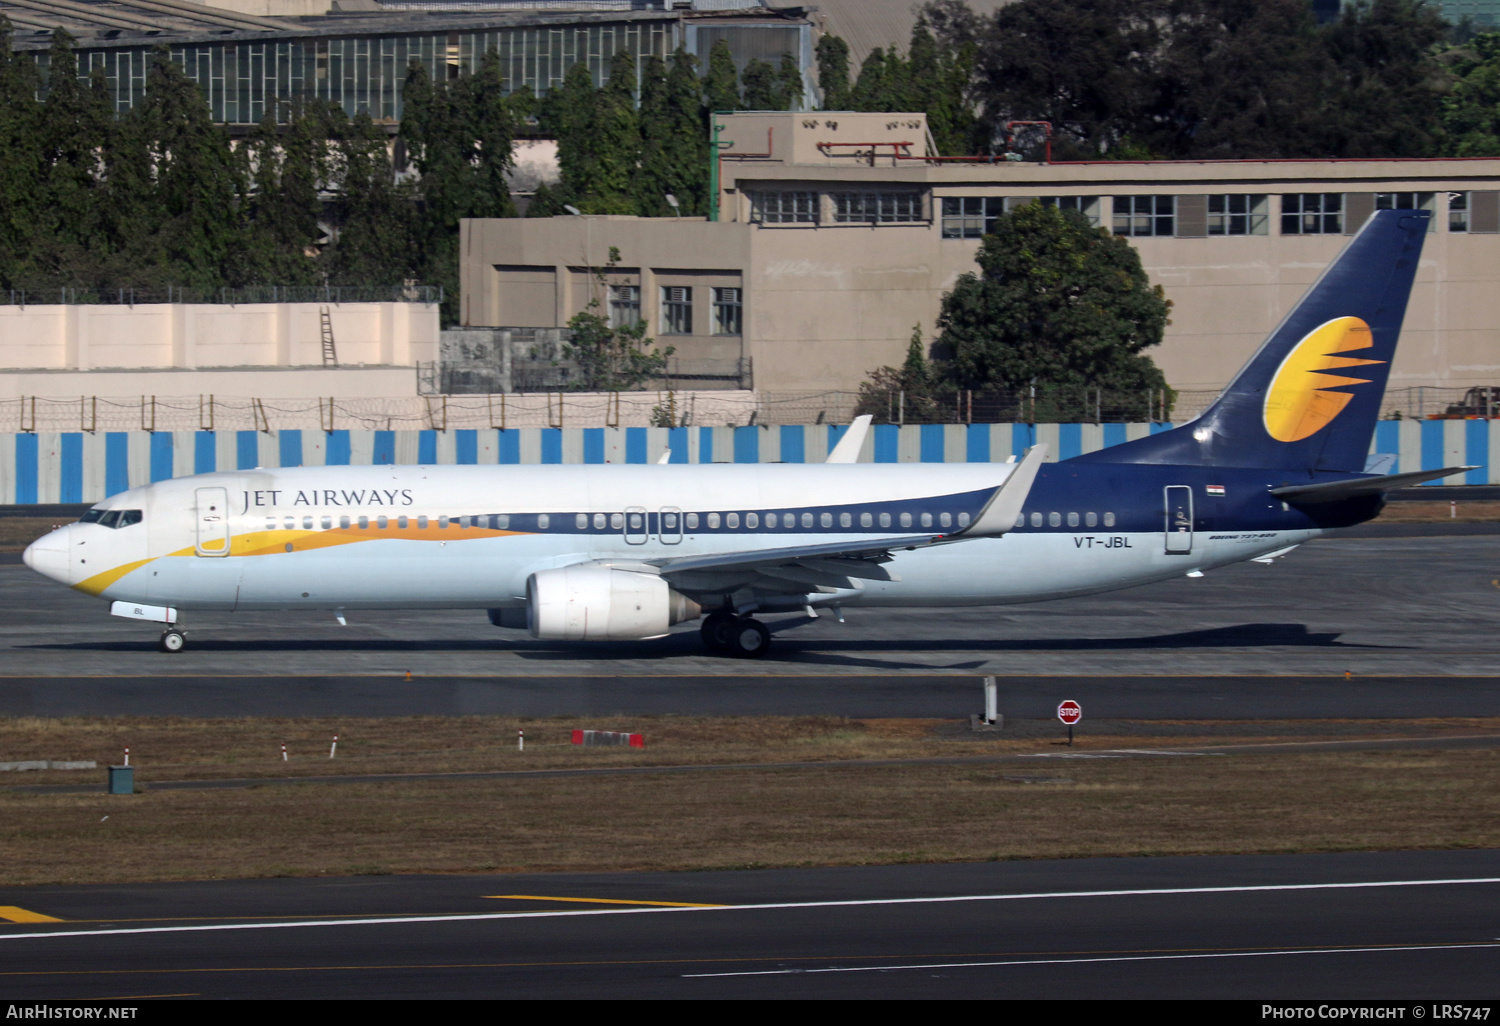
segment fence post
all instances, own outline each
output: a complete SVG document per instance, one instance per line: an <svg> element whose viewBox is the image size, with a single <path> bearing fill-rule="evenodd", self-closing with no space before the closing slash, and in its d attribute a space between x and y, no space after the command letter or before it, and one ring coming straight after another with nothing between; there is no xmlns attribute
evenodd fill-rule
<svg viewBox="0 0 1500 1026"><path fill-rule="evenodd" d="M904 389L899 391L898 406L898 411L899 415L898 424L904 425Z"/></svg>

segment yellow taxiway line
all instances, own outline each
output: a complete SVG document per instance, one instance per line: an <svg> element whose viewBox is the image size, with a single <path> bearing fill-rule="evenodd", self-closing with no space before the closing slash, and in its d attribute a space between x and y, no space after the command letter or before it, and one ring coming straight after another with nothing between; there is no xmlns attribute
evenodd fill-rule
<svg viewBox="0 0 1500 1026"><path fill-rule="evenodd" d="M488 899L527 900L558 902L589 903L644 906L695 908L717 908L726 906L717 904L653 901L644 901L616 899L524 895L490 895L481 897Z"/></svg>

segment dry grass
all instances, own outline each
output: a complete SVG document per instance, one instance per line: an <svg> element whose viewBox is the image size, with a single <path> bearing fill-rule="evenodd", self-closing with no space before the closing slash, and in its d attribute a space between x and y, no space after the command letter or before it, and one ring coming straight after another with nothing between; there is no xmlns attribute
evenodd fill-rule
<svg viewBox="0 0 1500 1026"><path fill-rule="evenodd" d="M0 517L0 552L20 552L33 541L59 526L77 521L75 517Z"/></svg>
<svg viewBox="0 0 1500 1026"><path fill-rule="evenodd" d="M1374 523L1486 523L1500 520L1500 501L1480 500L1465 500L1452 504L1447 501L1403 500L1387 504Z"/></svg>
<svg viewBox="0 0 1500 1026"><path fill-rule="evenodd" d="M724 770L704 773L378 784L257 786L230 790L148 792L133 796L0 794L0 863L6 885L398 872L678 870L1097 856L1500 846L1500 753L1488 749L1386 754L1356 753L1028 762L980 767L941 765Z"/></svg>
<svg viewBox="0 0 1500 1026"><path fill-rule="evenodd" d="M525 719L509 717L475 716L348 719L30 718L0 719L0 760L93 760L102 766L119 763L127 746L139 782L359 774L591 768L622 766L829 761L1052 752L1066 731L1058 724L1026 724L998 734L975 734L950 721L923 719L850 719L835 717L678 717ZM1211 722L1087 722L1077 733L1077 750L1373 737L1500 733L1500 718L1449 718L1440 720ZM575 747L569 740L574 728L643 732L647 748ZM5 772L0 786L76 782L101 778L102 771ZM339 736L337 759L327 758L334 734ZM526 751L517 750L517 730L525 730ZM289 761L281 761L281 744L287 744Z"/></svg>

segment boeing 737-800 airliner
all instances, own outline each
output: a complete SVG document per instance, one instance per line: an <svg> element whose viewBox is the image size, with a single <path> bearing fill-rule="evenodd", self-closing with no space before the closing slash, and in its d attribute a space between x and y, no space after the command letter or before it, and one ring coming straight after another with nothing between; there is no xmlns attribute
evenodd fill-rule
<svg viewBox="0 0 1500 1026"><path fill-rule="evenodd" d="M163 650L184 648L183 612L250 610L483 609L499 626L526 627L538 638L574 641L656 638L680 622L704 617L702 636L712 651L752 657L766 653L770 634L751 614L857 604L876 607L1013 604L1120 589L1279 553L1325 531L1371 518L1389 489L1454 473L1461 468L1391 475L1365 473L1366 459L1430 213L1395 209L1374 214L1209 409L1183 426L1059 463L1045 464L1039 446L1012 464L854 464L855 431L821 465L329 466L226 472L165 481L117 494L27 548L25 563L55 580L111 602L111 613L165 624Z"/></svg>

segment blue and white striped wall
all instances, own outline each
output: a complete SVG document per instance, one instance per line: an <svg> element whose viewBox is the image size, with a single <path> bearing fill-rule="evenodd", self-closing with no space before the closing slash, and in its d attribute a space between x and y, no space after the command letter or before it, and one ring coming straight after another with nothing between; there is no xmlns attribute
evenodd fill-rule
<svg viewBox="0 0 1500 1026"><path fill-rule="evenodd" d="M841 426L786 425L765 427L617 428L523 428L506 430L314 431L56 432L18 433L0 442L0 504L94 502L128 488L168 478L224 470L309 465L654 463L670 448L673 463L821 462L846 429ZM1046 442L1051 459L1066 459L1165 429L1171 424L876 425L867 438L860 459L873 462L1002 462L1038 442ZM1397 472L1472 464L1481 468L1437 483L1500 484L1500 468L1491 468L1489 454L1500 449L1500 421L1385 421L1378 424L1372 452L1399 453Z"/></svg>

